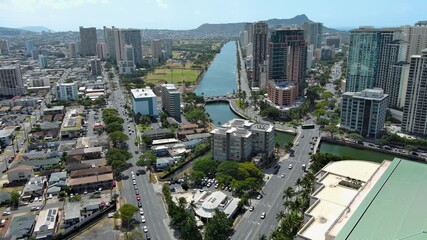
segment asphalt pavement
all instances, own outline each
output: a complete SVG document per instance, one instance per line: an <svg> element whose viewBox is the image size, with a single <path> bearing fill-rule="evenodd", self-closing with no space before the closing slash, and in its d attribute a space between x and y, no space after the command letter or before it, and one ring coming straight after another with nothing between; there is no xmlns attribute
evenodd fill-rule
<svg viewBox="0 0 427 240"><path fill-rule="evenodd" d="M303 164L308 165L310 157L312 137L319 136L319 128L314 129L299 129L300 132L293 143L298 143L298 146L294 145L294 157L283 157L279 160L280 168L279 172L271 177L262 190L262 198L259 200L251 200L252 204L255 208L253 212L247 211L243 216L235 230L235 232L231 239L240 240L250 240L259 239L260 236L264 235L268 237L275 229L279 223L277 217L279 212L284 210L282 196L286 188L290 187L294 187L298 178L302 178L304 174L302 167ZM264 211L266 215L265 219L261 219L261 215ZM281 174L285 174L285 178L281 178ZM305 122L308 123L312 123L311 119ZM289 169L289 164L292 164L292 169Z"/></svg>
<svg viewBox="0 0 427 240"><path fill-rule="evenodd" d="M143 225L148 227L148 233L152 239L170 240L175 239L169 227L169 219L164 205L160 195L156 193L153 184L150 183L149 172L137 176L135 176L138 189L146 222L145 223L141 223L141 217L139 213L135 214L135 219L140 222L141 224L136 228L142 232ZM125 198L126 202L133 205L138 206L138 202L136 196L131 176L131 171L136 172L141 167L137 167L136 164L141 153L137 145L135 147L136 129L134 122L129 122L127 116L125 115L126 111L122 106L125 102L124 95L119 85L117 77L113 80L117 83L117 90L113 91L111 102L113 103L113 107L119 111L119 115L124 119L124 133L129 136L128 147L133 156L128 162L132 164L133 166L122 173L130 178L122 181L121 196ZM128 125L131 126L131 132L128 131ZM134 153L138 150L138 154Z"/></svg>

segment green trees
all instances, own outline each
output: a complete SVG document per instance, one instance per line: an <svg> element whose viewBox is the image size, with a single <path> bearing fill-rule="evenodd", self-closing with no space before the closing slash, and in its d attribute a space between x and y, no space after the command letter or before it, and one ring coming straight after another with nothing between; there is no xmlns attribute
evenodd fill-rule
<svg viewBox="0 0 427 240"><path fill-rule="evenodd" d="M136 206L129 204L124 204L119 210L119 215L122 222L125 226L129 227L131 219L132 219L134 214L139 210Z"/></svg>
<svg viewBox="0 0 427 240"><path fill-rule="evenodd" d="M224 212L222 212L217 209L215 209L214 214L212 219L210 219L206 225L204 236L204 240L227 240L228 237L232 231L232 222L227 216Z"/></svg>
<svg viewBox="0 0 427 240"><path fill-rule="evenodd" d="M138 166L154 166L156 163L157 156L152 152L154 151L149 150L147 151L139 157L139 159L136 164Z"/></svg>
<svg viewBox="0 0 427 240"><path fill-rule="evenodd" d="M284 202L285 210L278 214L278 219L281 219L279 225L276 229L271 235L270 239L275 240L289 239L289 240L293 239L302 225L304 217L304 213L309 206L310 195L313 190L315 179L314 175L309 171L302 179L298 179L296 188L294 189L290 187L286 189L283 196Z"/></svg>
<svg viewBox="0 0 427 240"><path fill-rule="evenodd" d="M116 131L109 134L109 140L113 142L113 146L116 148L121 144L126 141L130 139L129 138L127 135L120 131Z"/></svg>
<svg viewBox="0 0 427 240"><path fill-rule="evenodd" d="M112 148L107 152L106 157L107 163L112 166L113 169L116 174L126 169L128 165L126 161L132 157L132 154L126 150L122 149Z"/></svg>
<svg viewBox="0 0 427 240"><path fill-rule="evenodd" d="M20 196L19 192L15 191L14 190L11 194L10 199L10 203L11 207L16 208L19 206L19 200Z"/></svg>
<svg viewBox="0 0 427 240"><path fill-rule="evenodd" d="M264 176L264 174L254 163L250 162L243 162L241 163L233 161L224 161L218 166L216 178L221 185L231 185L236 191L236 193L241 194L245 192L252 192L261 189L262 184Z"/></svg>
<svg viewBox="0 0 427 240"><path fill-rule="evenodd" d="M327 164L332 161L337 161L345 159L351 159L351 157L341 157L328 153L324 153L318 152L320 153L313 154L311 158L312 158L312 163L310 166L311 171L315 173L319 171Z"/></svg>
<svg viewBox="0 0 427 240"><path fill-rule="evenodd" d="M178 206L172 199L169 187L167 185L163 185L163 189L162 190L166 203L168 207L168 213L171 219L171 223L177 230L180 233L181 237L180 239L187 240L202 240L202 236L197 227L196 221L191 213L191 206L188 208L185 200L180 199Z"/></svg>
<svg viewBox="0 0 427 240"><path fill-rule="evenodd" d="M204 157L196 161L193 165L193 171L198 171L202 172L205 176L209 176L211 177L215 175L218 164L218 162L208 157Z"/></svg>

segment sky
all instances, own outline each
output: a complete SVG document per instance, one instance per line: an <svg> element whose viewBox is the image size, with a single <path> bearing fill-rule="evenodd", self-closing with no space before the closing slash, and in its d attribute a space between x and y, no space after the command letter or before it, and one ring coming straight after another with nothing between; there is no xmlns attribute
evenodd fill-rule
<svg viewBox="0 0 427 240"><path fill-rule="evenodd" d="M291 18L300 14L306 14L312 21L323 22L324 26L336 28L354 28L360 26L391 27L392 26L411 25L420 20L427 20L427 0L355 0L351 1L339 0L0 0L0 26L17 28L28 26L43 26L56 31L78 31L80 26L102 28L102 26L114 26L119 28L162 29L179 29L184 30L196 28L204 23L218 23L251 22L276 18Z"/></svg>

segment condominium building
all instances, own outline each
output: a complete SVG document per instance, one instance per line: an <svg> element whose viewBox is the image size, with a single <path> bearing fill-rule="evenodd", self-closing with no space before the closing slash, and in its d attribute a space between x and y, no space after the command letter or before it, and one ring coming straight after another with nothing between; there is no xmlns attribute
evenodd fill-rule
<svg viewBox="0 0 427 240"><path fill-rule="evenodd" d="M38 63L40 68L47 68L48 66L48 60L47 56L41 55L39 55L38 58Z"/></svg>
<svg viewBox="0 0 427 240"><path fill-rule="evenodd" d="M172 117L179 122L181 121L180 100L180 93L174 84L162 84L161 87L161 91L162 107L164 111Z"/></svg>
<svg viewBox="0 0 427 240"><path fill-rule="evenodd" d="M77 58L77 43L73 42L74 43L69 43L68 46L68 57L71 58Z"/></svg>
<svg viewBox="0 0 427 240"><path fill-rule="evenodd" d="M8 40L4 39L0 39L0 55L9 55L10 51L9 47L9 43Z"/></svg>
<svg viewBox="0 0 427 240"><path fill-rule="evenodd" d="M340 46L340 44L341 38L338 36L330 36L332 37L327 37L326 40L326 46L337 48L341 47Z"/></svg>
<svg viewBox="0 0 427 240"><path fill-rule="evenodd" d="M24 93L24 83L22 78L22 74L19 65L16 65L12 66L8 66L0 67L0 95L3 96L12 96L23 95Z"/></svg>
<svg viewBox="0 0 427 240"><path fill-rule="evenodd" d="M142 46L141 33L139 29L120 29L119 32L120 37L121 38L116 41L116 45L119 44L121 52L122 50L123 51L125 45L132 45L134 52L134 57L135 65L138 66L142 66ZM121 59L121 60L125 59L123 57L123 53L122 51Z"/></svg>
<svg viewBox="0 0 427 240"><path fill-rule="evenodd" d="M403 40L408 43L406 46L406 62L410 62L411 60L411 56L414 55L420 55L422 50L426 48L427 48L427 25L425 21L421 21L417 23L416 22L415 26L403 26L401 27L403 34Z"/></svg>
<svg viewBox="0 0 427 240"><path fill-rule="evenodd" d="M343 93L342 97L341 118L340 127L352 131L357 132L365 137L377 138L378 136L383 130L386 117L387 104L389 96L381 89L377 88L373 89L366 89L360 92L347 92Z"/></svg>
<svg viewBox="0 0 427 240"><path fill-rule="evenodd" d="M109 57L112 61L117 62L119 59L120 61L120 49L117 49L117 46L122 46L116 42L120 40L119 33L119 29L118 29L113 26L111 28L107 28L106 26L103 27L104 33L104 38L106 42L108 50L109 56Z"/></svg>
<svg viewBox="0 0 427 240"><path fill-rule="evenodd" d="M92 59L91 62L91 71L93 76L101 76L102 74L102 70L101 59Z"/></svg>
<svg viewBox="0 0 427 240"><path fill-rule="evenodd" d="M156 96L152 90L148 87L147 87L143 89L131 89L132 97L132 107L134 114L138 114L139 113L143 115L154 116L158 116L157 100Z"/></svg>
<svg viewBox="0 0 427 240"><path fill-rule="evenodd" d="M371 89L375 87L382 88L386 94L390 95L390 107L399 107L398 103L399 95L402 91L402 86L401 82L403 74L400 67L401 62L405 60L405 51L403 51L405 43L402 39L402 31L398 28L385 28L377 29L370 27L363 27L352 31L351 30L348 63L348 69L346 85L346 91L351 92L357 92L369 88Z"/></svg>
<svg viewBox="0 0 427 240"><path fill-rule="evenodd" d="M80 54L84 56L95 56L96 54L96 49L97 37L96 28L94 27L85 28L81 26L80 27L80 39L81 45Z"/></svg>
<svg viewBox="0 0 427 240"><path fill-rule="evenodd" d="M274 96L269 96L273 102L276 102L275 98L279 95L286 92L288 97L292 97L291 102L295 102L297 95L303 95L304 91L303 92L307 59L307 44L304 39L304 30L297 28L290 28L288 29L284 29L276 30L271 33L271 38L268 47L269 52L268 67L269 93L275 93L277 89L282 93L278 94L274 94Z"/></svg>
<svg viewBox="0 0 427 240"><path fill-rule="evenodd" d="M298 95L298 89L293 82L289 81L285 81L279 82L269 81L268 84L268 92L267 90L268 98L269 100L276 105L281 106L287 106L292 105L295 101Z"/></svg>
<svg viewBox="0 0 427 240"><path fill-rule="evenodd" d="M265 63L267 59L268 32L268 25L265 21L261 21L253 24L253 64L251 84L252 87L260 87L261 80L260 65Z"/></svg>
<svg viewBox="0 0 427 240"><path fill-rule="evenodd" d="M34 45L32 40L28 40L25 42L26 50L26 54L29 55L30 55L34 46Z"/></svg>
<svg viewBox="0 0 427 240"><path fill-rule="evenodd" d="M130 74L135 71L136 67L135 64L134 49L132 45L125 45L123 49L123 58L122 60L118 62L119 69L119 73L122 74Z"/></svg>
<svg viewBox="0 0 427 240"><path fill-rule="evenodd" d="M108 48L107 44L105 42L101 42L96 44L96 56L101 60L105 60L109 59Z"/></svg>
<svg viewBox="0 0 427 240"><path fill-rule="evenodd" d="M172 40L170 39L166 39L164 40L163 41L163 47L165 51L165 56L168 58L172 58Z"/></svg>
<svg viewBox="0 0 427 240"><path fill-rule="evenodd" d="M327 46L323 46L322 48L321 46L320 60L331 60L333 59L335 54L334 53L333 49L331 47Z"/></svg>
<svg viewBox="0 0 427 240"><path fill-rule="evenodd" d="M323 23L317 22L306 22L304 23L303 23L302 27L304 30L305 39L309 45L312 45L317 49L321 47L322 39L323 27Z"/></svg>
<svg viewBox="0 0 427 240"><path fill-rule="evenodd" d="M254 123L247 120L239 119L234 119L219 127L218 127L210 132L212 139L212 150L214 159L220 161L228 160L243 161L251 160L252 157L257 154L261 154L264 159L269 159L273 156L273 152L275 143L274 136L274 129L272 125L268 123Z"/></svg>
<svg viewBox="0 0 427 240"><path fill-rule="evenodd" d="M160 40L156 39L155 39L151 41L151 54L153 58L161 58L162 54L161 48L161 44Z"/></svg>
<svg viewBox="0 0 427 240"><path fill-rule="evenodd" d="M71 101L72 100L77 100L78 98L78 92L77 83L75 82L71 83L56 83L56 99Z"/></svg>
<svg viewBox="0 0 427 240"><path fill-rule="evenodd" d="M407 88L404 110L403 112L402 131L422 135L427 135L427 87L427 49L424 49L421 53L421 55L413 55L411 58Z"/></svg>

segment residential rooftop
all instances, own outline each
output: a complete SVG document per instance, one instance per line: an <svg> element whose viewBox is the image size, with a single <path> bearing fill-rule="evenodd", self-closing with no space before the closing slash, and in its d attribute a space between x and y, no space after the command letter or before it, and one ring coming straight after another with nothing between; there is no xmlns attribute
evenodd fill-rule
<svg viewBox="0 0 427 240"><path fill-rule="evenodd" d="M153 91L153 90L148 87L147 88L139 89L131 89L131 93L132 93L134 99L154 97L156 97L156 96Z"/></svg>

